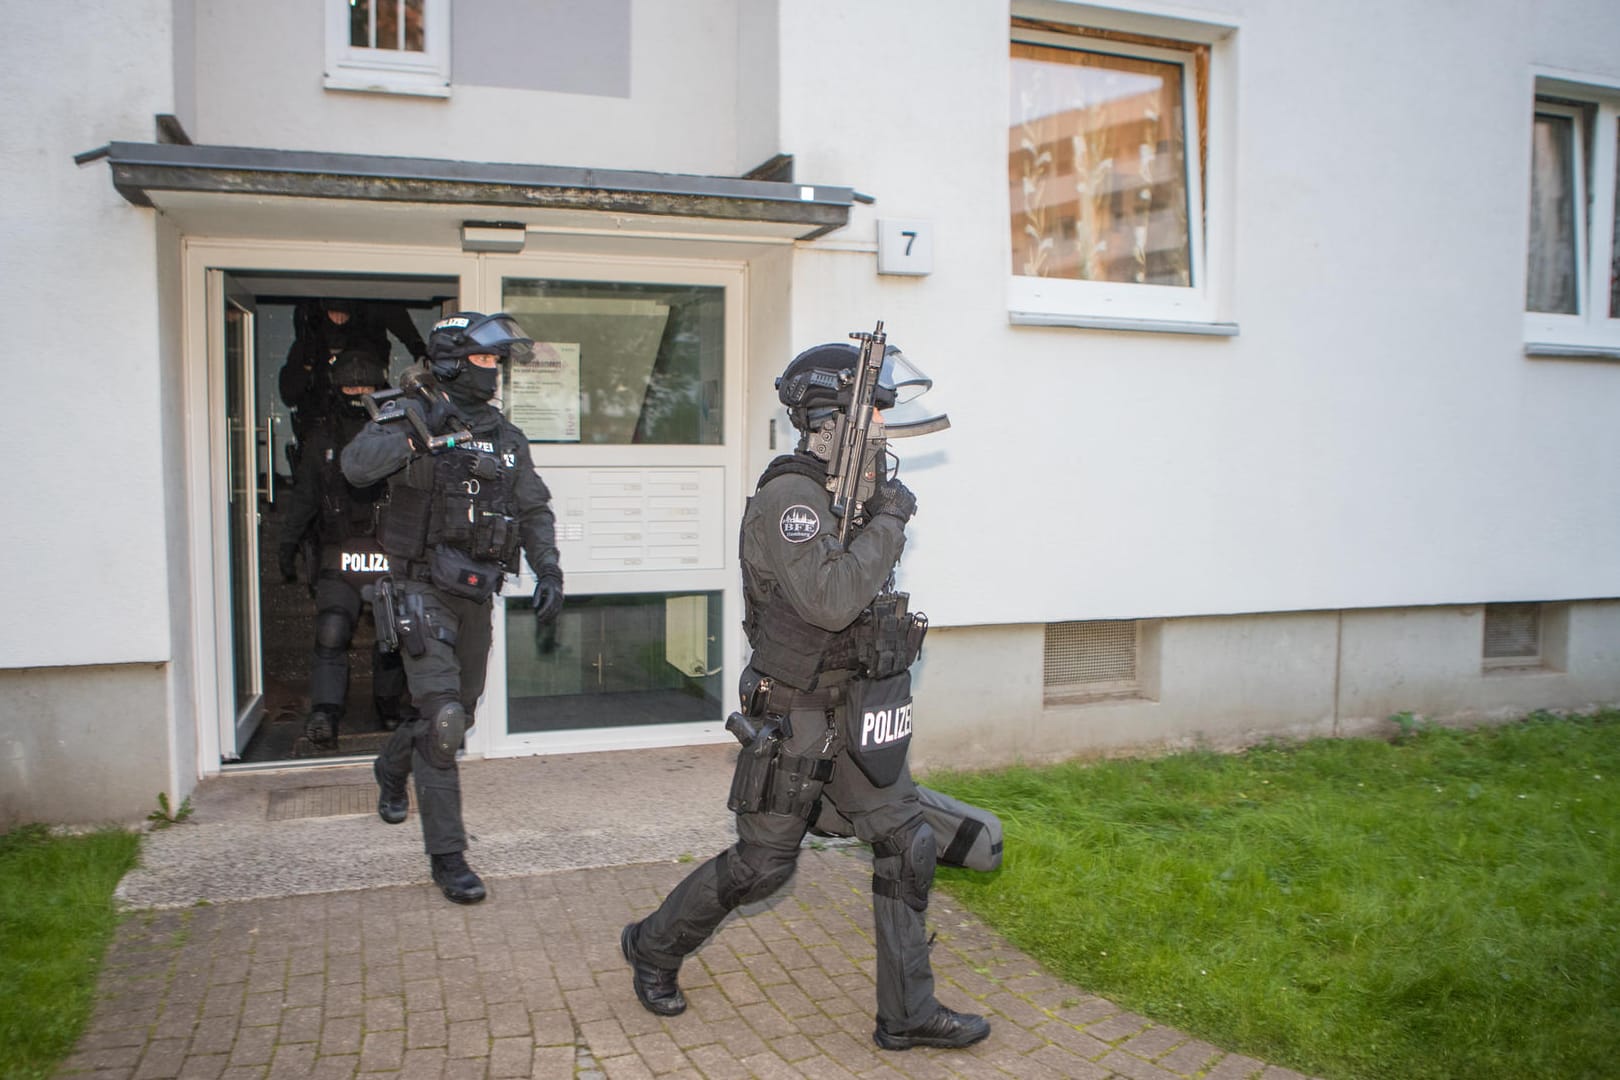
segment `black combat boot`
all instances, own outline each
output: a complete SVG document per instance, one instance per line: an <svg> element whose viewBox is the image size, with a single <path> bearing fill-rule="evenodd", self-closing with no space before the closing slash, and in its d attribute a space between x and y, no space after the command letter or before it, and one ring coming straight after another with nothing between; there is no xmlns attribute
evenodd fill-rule
<svg viewBox="0 0 1620 1080"><path fill-rule="evenodd" d="M634 992L642 1005L651 1012L663 1016L675 1016L685 1011L687 1003L677 983L678 969L663 968L638 958L634 944L639 923L626 924L621 933L621 951L632 967Z"/></svg>
<svg viewBox="0 0 1620 1080"><path fill-rule="evenodd" d="M967 1047L986 1038L990 1032L990 1024L982 1015L958 1013L939 1003L935 1012L920 1024L903 1031L888 1031L880 1019L873 1033L874 1042L882 1049L896 1051L909 1049L916 1046L952 1049Z"/></svg>
<svg viewBox="0 0 1620 1080"><path fill-rule="evenodd" d="M468 865L462 852L430 856L433 880L441 889L447 899L460 904L473 904L485 899L486 891L480 878Z"/></svg>
<svg viewBox="0 0 1620 1080"><path fill-rule="evenodd" d="M312 743L325 748L333 747L337 744L338 712L327 706L315 706L306 720L305 736Z"/></svg>
<svg viewBox="0 0 1620 1080"><path fill-rule="evenodd" d="M388 824L399 824L406 820L409 806L405 779L390 780L383 770L381 758L374 760L373 766L374 776L379 787L377 810L379 817Z"/></svg>

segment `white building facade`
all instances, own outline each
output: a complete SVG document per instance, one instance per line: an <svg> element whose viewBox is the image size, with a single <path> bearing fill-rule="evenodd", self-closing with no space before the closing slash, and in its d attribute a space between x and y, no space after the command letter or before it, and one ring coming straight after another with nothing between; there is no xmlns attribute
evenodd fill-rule
<svg viewBox="0 0 1620 1080"><path fill-rule="evenodd" d="M771 382L797 350L884 322L892 340L931 375L952 428L895 448L920 505L898 579L932 624L917 678L916 762L977 767L1095 753L1373 731L1399 711L1455 721L1620 702L1620 22L1604 0L1445 5L877 0L295 0L131 0L20 14L4 47L6 203L0 211L0 268L11 300L0 553L0 821L131 819L221 770L255 767L253 746L300 706L274 656L308 648L274 619L296 588L271 575L288 418L273 389L298 303L329 295L400 305L419 326L446 309L511 310L559 359L562 385L507 387L554 497L570 607L542 653L533 646L527 574L497 599L491 676L467 753L492 756L717 742L745 660L735 535L754 477L793 440ZM284 745L256 764L283 768L368 754L359 731L336 759Z"/></svg>

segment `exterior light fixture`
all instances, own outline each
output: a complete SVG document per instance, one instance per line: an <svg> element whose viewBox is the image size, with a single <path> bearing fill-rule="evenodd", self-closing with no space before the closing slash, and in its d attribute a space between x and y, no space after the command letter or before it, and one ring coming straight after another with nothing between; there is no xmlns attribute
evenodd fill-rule
<svg viewBox="0 0 1620 1080"><path fill-rule="evenodd" d="M527 231L523 223L467 221L461 224L461 247L464 252L505 253L519 253L524 249Z"/></svg>

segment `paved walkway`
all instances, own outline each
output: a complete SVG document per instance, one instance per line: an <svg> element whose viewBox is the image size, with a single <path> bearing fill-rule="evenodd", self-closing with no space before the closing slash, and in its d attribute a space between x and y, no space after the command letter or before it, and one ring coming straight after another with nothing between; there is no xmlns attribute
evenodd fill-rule
<svg viewBox="0 0 1620 1080"><path fill-rule="evenodd" d="M1232 1053L1151 1022L1057 979L938 892L929 911L938 994L948 1005L990 1015L993 1035L968 1051L880 1052L870 1041L874 995L869 855L860 845L809 846L790 885L768 902L743 908L682 970L691 1009L678 1018L658 1018L637 1005L617 942L621 925L648 912L693 864L731 840L723 809L731 750L705 748L467 763L468 823L481 832L468 856L490 883L490 899L470 908L451 905L428 883L415 817L393 829L353 805L369 769L223 776L197 792L194 821L154 834L119 895L132 908L108 956L93 1020L60 1075L105 1078L442 1077L638 1078L643 1077L935 1077L1297 1080L1300 1074ZM279 864L292 849L301 852L296 869Z"/></svg>

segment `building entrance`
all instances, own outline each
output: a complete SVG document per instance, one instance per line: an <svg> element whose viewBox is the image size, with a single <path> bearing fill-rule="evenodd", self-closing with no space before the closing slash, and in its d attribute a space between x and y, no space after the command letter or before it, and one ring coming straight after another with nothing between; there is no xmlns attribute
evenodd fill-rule
<svg viewBox="0 0 1620 1080"><path fill-rule="evenodd" d="M364 759L381 747L397 717L412 715L409 695L398 695L373 649L375 630L370 606L337 605L323 586L320 515L309 512L323 473L307 455L335 452L324 417L336 391L320 377L356 335L331 332L332 311L368 328L393 383L415 359L440 314L463 308L510 311L537 343L535 364L508 371L497 402L530 437L535 464L551 490L568 596L561 617L537 636L530 601L534 581L526 569L496 598L489 678L466 749L492 756L691 743L722 739L728 663L742 648L728 507L739 507L741 270L567 263L484 255L458 273L411 275L270 269L204 270L208 307L209 470L213 502L214 613L200 613L201 639L214 654L198 674L219 703L218 760L252 766ZM337 702L318 671L317 621L337 606L350 614ZM337 717L329 735L310 719L324 706Z"/></svg>

